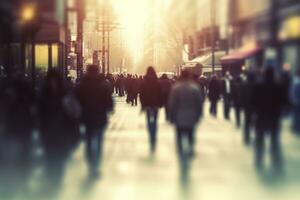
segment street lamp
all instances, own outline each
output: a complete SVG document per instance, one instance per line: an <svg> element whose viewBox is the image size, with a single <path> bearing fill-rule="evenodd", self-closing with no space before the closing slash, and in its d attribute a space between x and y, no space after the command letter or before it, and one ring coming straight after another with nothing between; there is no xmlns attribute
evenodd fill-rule
<svg viewBox="0 0 300 200"><path fill-rule="evenodd" d="M23 6L21 10L21 22L26 23L30 23L35 20L36 14L36 5L32 4L27 4Z"/></svg>

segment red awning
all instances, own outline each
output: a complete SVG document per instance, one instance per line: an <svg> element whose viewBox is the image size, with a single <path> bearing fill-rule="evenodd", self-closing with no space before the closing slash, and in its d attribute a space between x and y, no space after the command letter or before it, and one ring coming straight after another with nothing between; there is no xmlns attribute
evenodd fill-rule
<svg viewBox="0 0 300 200"><path fill-rule="evenodd" d="M258 46L248 50L242 51L232 52L234 53L230 54L225 56L220 59L221 64L229 64L233 63L242 62L246 59L255 55L261 51L262 49L262 48Z"/></svg>

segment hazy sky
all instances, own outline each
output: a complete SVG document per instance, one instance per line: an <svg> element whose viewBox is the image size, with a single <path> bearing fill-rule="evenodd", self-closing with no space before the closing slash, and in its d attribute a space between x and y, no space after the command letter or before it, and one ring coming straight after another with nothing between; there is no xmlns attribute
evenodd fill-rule
<svg viewBox="0 0 300 200"><path fill-rule="evenodd" d="M150 7L155 5L156 7L165 8L170 4L172 0L111 0L115 10L116 14L119 16L121 25L123 29L123 33L126 41L127 46L132 52L136 61L138 61L142 56L142 51L143 45L145 38L146 33L145 32L146 28L149 24L149 21L153 18L153 14L158 18L162 14L158 11L162 9L154 9L154 13Z"/></svg>

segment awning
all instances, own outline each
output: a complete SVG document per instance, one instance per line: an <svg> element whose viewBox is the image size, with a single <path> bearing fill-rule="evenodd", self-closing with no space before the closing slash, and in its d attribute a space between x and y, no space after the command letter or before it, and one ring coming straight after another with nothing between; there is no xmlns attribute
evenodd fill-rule
<svg viewBox="0 0 300 200"><path fill-rule="evenodd" d="M261 51L262 51L262 48L259 46L258 46L248 50L234 52L231 54L225 56L220 59L221 64L229 64L242 62L246 59L251 57L255 55Z"/></svg>
<svg viewBox="0 0 300 200"><path fill-rule="evenodd" d="M200 56L197 57L192 60L189 61L184 64L187 67L194 67L197 65L195 64L208 65L212 65L212 53L208 53L208 54ZM225 51L217 51L214 53L215 61L215 65L220 65L220 58L227 54L226 53Z"/></svg>

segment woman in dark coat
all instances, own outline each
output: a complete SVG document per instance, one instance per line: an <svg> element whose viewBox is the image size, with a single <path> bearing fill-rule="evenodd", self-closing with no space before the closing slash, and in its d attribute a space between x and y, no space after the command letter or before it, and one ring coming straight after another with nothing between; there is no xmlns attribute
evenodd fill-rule
<svg viewBox="0 0 300 200"><path fill-rule="evenodd" d="M142 109L142 110L146 112L147 119L147 123L150 139L150 149L152 153L154 153L156 148L156 142L157 122L158 110L162 105L161 88L155 71L153 67L149 66L147 70L144 80L141 85L140 98Z"/></svg>

